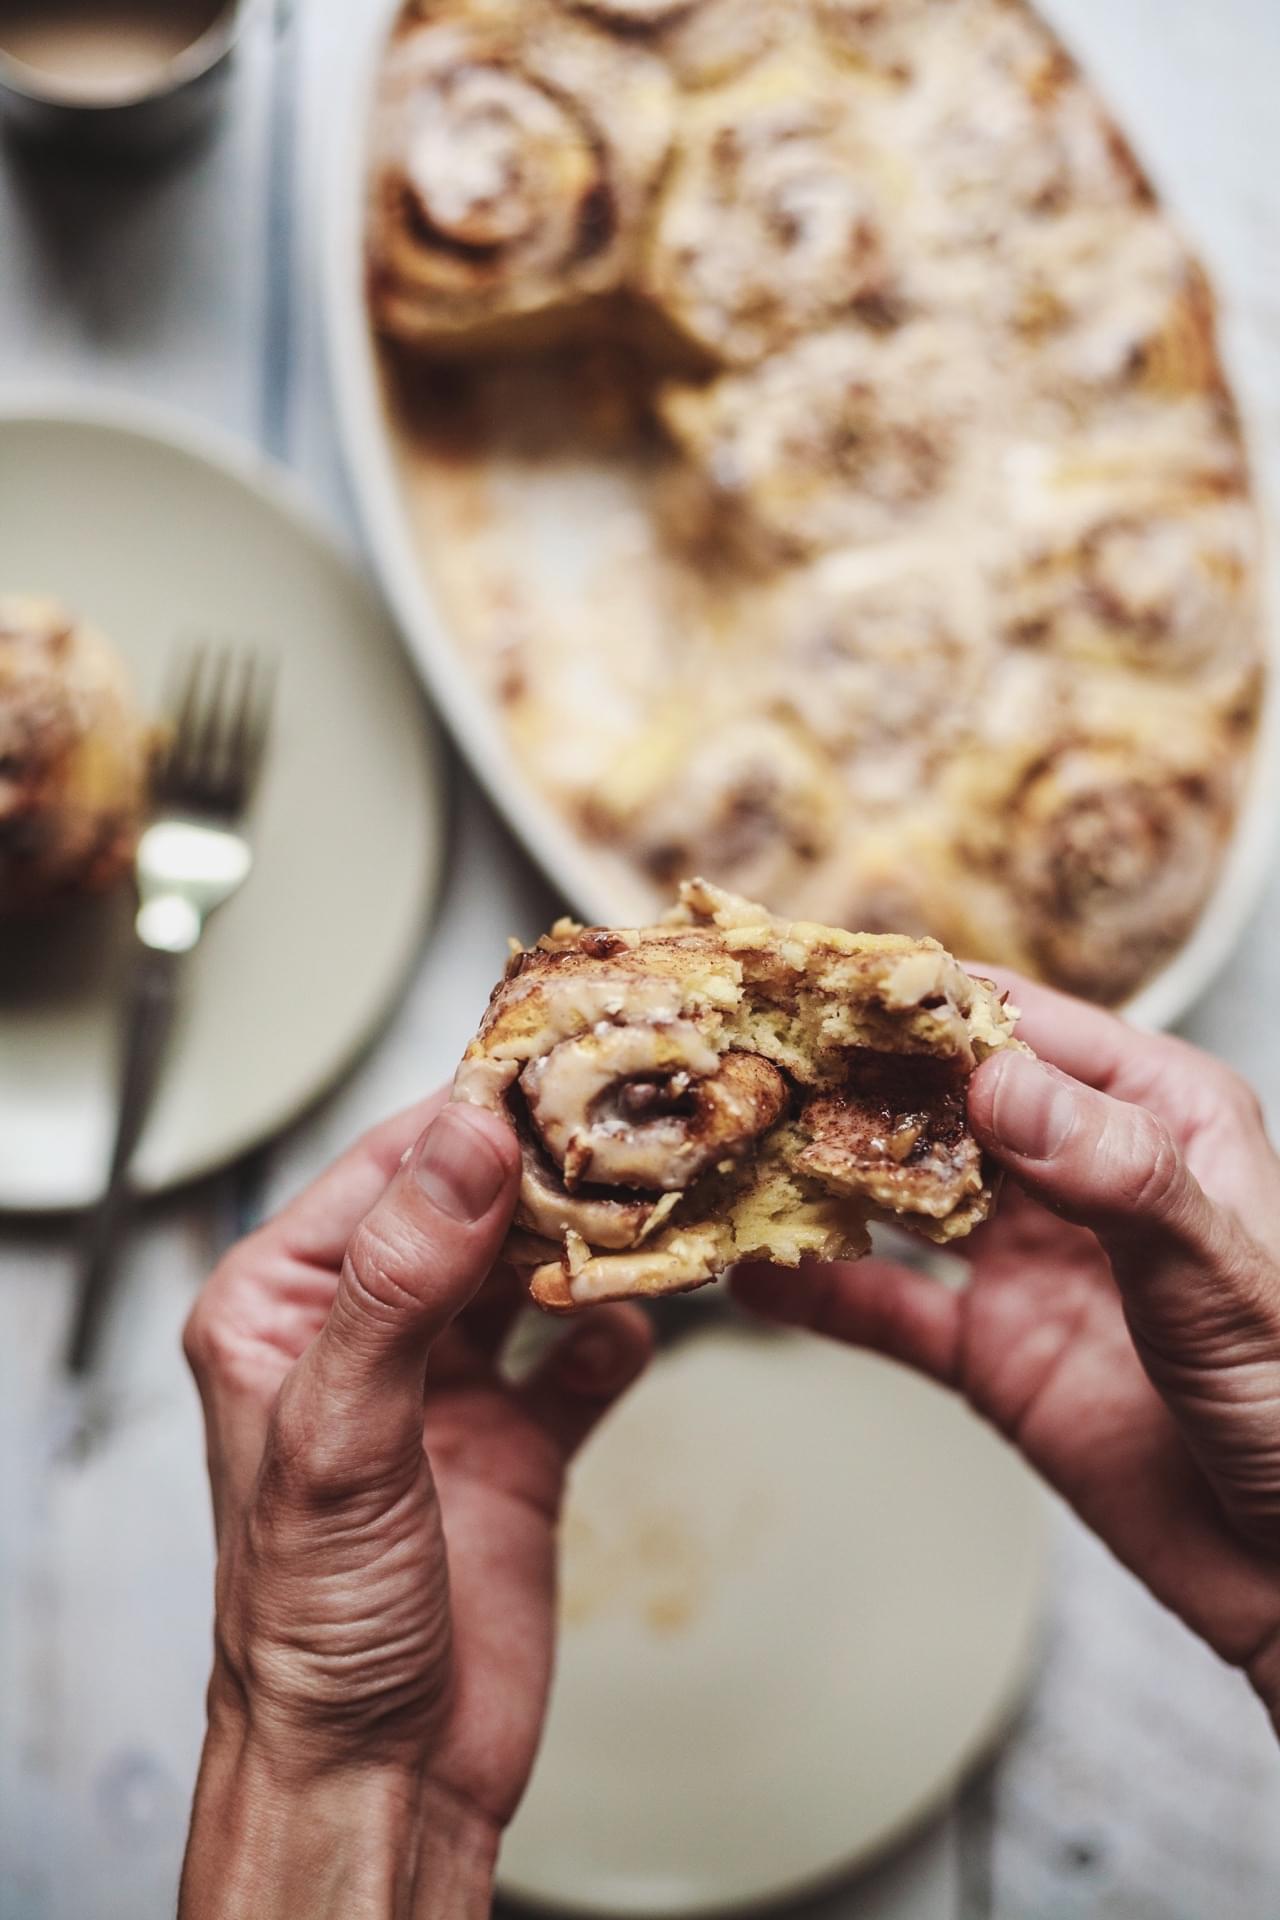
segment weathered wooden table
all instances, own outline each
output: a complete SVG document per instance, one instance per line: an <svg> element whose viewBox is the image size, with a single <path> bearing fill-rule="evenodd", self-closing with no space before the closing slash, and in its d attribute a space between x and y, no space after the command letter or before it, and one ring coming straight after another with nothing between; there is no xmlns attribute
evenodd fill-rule
<svg viewBox="0 0 1280 1920"><path fill-rule="evenodd" d="M488 979L507 933L536 931L554 904L460 772L453 864L434 931L410 993L379 1044L343 1089L256 1162L155 1207L139 1229L105 1364L119 1389L121 1420L111 1444L84 1468L58 1461L56 1356L68 1308L71 1261L66 1231L11 1223L0 1234L0 1920L158 1920L172 1909L208 1665L210 1549L196 1404L177 1355L178 1330L200 1276L240 1223L297 1185L363 1126L446 1075L476 1015L476 983ZM260 14L240 64L232 110L216 142L154 178L129 182L62 170L0 148L0 385L28 397L50 381L138 394L208 417L295 465L338 522L351 518L334 440L318 312L315 246L329 70L356 24L357 0L302 0L292 22ZM1039 1671L1024 1719L995 1765L943 1823L867 1884L805 1910L809 1918L992 1915L1001 1919L1276 1920L1280 1913L1280 1760L1248 1694L1064 1516L1056 1527L1054 1592ZM1230 299L1237 357L1258 400L1264 463L1280 498L1280 8L1268 0L1059 0L1054 11L1109 82L1112 96L1184 212ZM1243 948L1186 1031L1244 1068L1280 1110L1280 1029L1274 1017L1280 923L1279 875Z"/></svg>

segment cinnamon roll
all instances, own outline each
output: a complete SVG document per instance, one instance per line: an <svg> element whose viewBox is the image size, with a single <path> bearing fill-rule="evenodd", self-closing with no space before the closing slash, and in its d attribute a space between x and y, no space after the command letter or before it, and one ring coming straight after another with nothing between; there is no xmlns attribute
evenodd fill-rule
<svg viewBox="0 0 1280 1920"><path fill-rule="evenodd" d="M896 151L907 180L906 209L923 279L946 264L967 269L975 295L986 287L1005 239L1076 209L1134 206L1150 199L1150 189L1133 154L1057 39L1029 7L1003 0L938 0L920 7L909 54L912 83L886 102L883 137ZM887 32L902 9L885 8Z"/></svg>
<svg viewBox="0 0 1280 1920"><path fill-rule="evenodd" d="M1169 222L1155 211L1128 208L1070 213L1048 222L1025 224L1006 236L1001 274L991 283L995 303L988 307L993 324L1008 335L1019 358L1016 369L1032 394L1063 400L1077 411L1095 397L1110 405L1118 391L1140 389L1168 398L1216 392L1222 385L1213 300L1205 276Z"/></svg>
<svg viewBox="0 0 1280 1920"><path fill-rule="evenodd" d="M957 17L974 11L968 0L814 0L817 21L830 43L860 67L874 75L904 85L913 80L930 36L951 27Z"/></svg>
<svg viewBox="0 0 1280 1920"><path fill-rule="evenodd" d="M684 84L696 87L726 79L754 60L794 25L794 7L785 0L706 0L558 0L617 35L661 53Z"/></svg>
<svg viewBox="0 0 1280 1920"><path fill-rule="evenodd" d="M0 912L27 912L47 907L79 894L103 891L122 878L130 865L146 802L151 746L151 734L138 712L124 664L102 636L51 600L32 597L0 598Z"/></svg>
<svg viewBox="0 0 1280 1920"><path fill-rule="evenodd" d="M982 362L959 327L917 321L884 334L854 328L815 335L747 372L726 374L706 386L670 382L658 398L661 418L704 489L709 518L747 557L787 560L837 546L859 546L938 526L965 501L966 461L984 452L984 442L963 430L979 401Z"/></svg>
<svg viewBox="0 0 1280 1920"><path fill-rule="evenodd" d="M952 817L959 825L953 867L972 874L973 936L983 956L1018 964L1081 996L1111 1003L1126 998L1189 936L1205 907L1219 870L1234 797L1219 745L1198 733L1186 714L1145 701L1119 726L1095 737L1067 737L1038 753L1028 748L969 769L967 794L962 781L951 786Z"/></svg>
<svg viewBox="0 0 1280 1920"><path fill-rule="evenodd" d="M967 1233L991 1211L994 1178L966 1124L964 1083L980 1060L1014 1040L1015 1013L988 983L972 980L936 942L860 935L774 918L763 909L696 880L681 887L680 904L660 926L635 930L588 929L564 920L533 949L516 953L456 1076L455 1096L509 1115L521 1138L525 1173L508 1253L542 1307L565 1312L607 1299L684 1290L713 1279L735 1260L755 1256L794 1266L804 1257L852 1257L868 1250L868 1221L889 1220L943 1243Z"/></svg>
<svg viewBox="0 0 1280 1920"><path fill-rule="evenodd" d="M786 704L841 765L848 795L860 811L909 804L922 782L967 733L993 664L979 572L954 558L948 563L914 552L899 559L886 552L839 554L813 566L786 571L771 594L757 594L757 619L771 659L778 705Z"/></svg>
<svg viewBox="0 0 1280 1920"><path fill-rule="evenodd" d="M486 346L544 336L620 285L636 228L668 152L672 107L666 70L641 52L622 48L568 20L522 36L515 21L445 19L416 23L394 41L386 62L376 135L369 228L370 299L376 327L397 340L434 349Z"/></svg>
<svg viewBox="0 0 1280 1920"><path fill-rule="evenodd" d="M858 312L880 317L893 296L887 232L885 163L860 137L848 103L802 52L780 56L752 70L741 82L689 107L683 120L678 157L662 193L638 276L637 288L695 348L719 363L748 365L807 331Z"/></svg>
<svg viewBox="0 0 1280 1920"><path fill-rule="evenodd" d="M839 828L843 795L832 760L812 733L793 715L750 712L714 719L704 711L684 709L640 735L593 791L587 824L596 837L624 847L664 889L674 885L681 874L700 867L719 884L784 897L792 891L798 874L824 854Z"/></svg>
<svg viewBox="0 0 1280 1920"><path fill-rule="evenodd" d="M999 570L995 583L997 624L1007 642L1097 667L1119 666L1167 681L1193 683L1218 704L1247 709L1253 705L1262 668L1259 529L1253 504L1244 496L1130 504L1122 495L1078 525L1041 527L1023 541L1014 560Z"/></svg>

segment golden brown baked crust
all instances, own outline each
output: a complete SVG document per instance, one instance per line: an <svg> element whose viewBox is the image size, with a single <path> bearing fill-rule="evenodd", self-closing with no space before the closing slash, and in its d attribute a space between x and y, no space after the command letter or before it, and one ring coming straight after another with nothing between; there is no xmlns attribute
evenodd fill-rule
<svg viewBox="0 0 1280 1920"><path fill-rule="evenodd" d="M868 1222L889 1221L943 1243L964 1235L990 1213L994 1178L966 1124L965 1084L974 1067L995 1049L1014 1045L1015 1014L991 984L970 978L936 942L862 935L772 917L762 908L696 880L681 886L679 906L657 927L631 930L588 929L564 920L536 948L516 953L457 1074L455 1096L509 1115L520 1135L525 1173L508 1256L529 1278L541 1306L562 1312L607 1299L684 1290L713 1279L735 1260L857 1257L869 1249Z"/></svg>
<svg viewBox="0 0 1280 1920"><path fill-rule="evenodd" d="M668 152L671 107L669 84L662 66L567 17L522 36L513 22L445 16L411 24L395 39L387 60L376 122L369 225L370 301L378 329L400 342L474 350L536 339L550 316L561 327L620 286L637 223Z"/></svg>
<svg viewBox="0 0 1280 1920"><path fill-rule="evenodd" d="M101 635L48 598L0 596L0 913L36 911L81 893L104 891L128 870L145 805L150 753L150 733L138 714L123 664Z"/></svg>

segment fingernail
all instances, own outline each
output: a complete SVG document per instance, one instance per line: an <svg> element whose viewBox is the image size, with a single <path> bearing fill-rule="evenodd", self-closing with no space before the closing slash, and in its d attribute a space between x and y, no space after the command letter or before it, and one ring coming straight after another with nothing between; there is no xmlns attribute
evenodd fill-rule
<svg viewBox="0 0 1280 1920"><path fill-rule="evenodd" d="M495 1148L465 1106L452 1104L444 1109L427 1130L417 1149L412 1173L433 1204L454 1219L465 1222L480 1221L494 1203L506 1181L506 1171Z"/></svg>
<svg viewBox="0 0 1280 1920"><path fill-rule="evenodd" d="M620 1343L604 1328L588 1328L565 1342L556 1358L556 1367L561 1380L570 1388L589 1393L605 1392L618 1375L622 1354Z"/></svg>
<svg viewBox="0 0 1280 1920"><path fill-rule="evenodd" d="M1076 1103L1071 1084L1042 1063L1026 1054L1008 1052L998 1056L999 1075L991 1109L993 1131L1003 1144L1024 1158L1048 1161L1061 1151L1076 1121Z"/></svg>

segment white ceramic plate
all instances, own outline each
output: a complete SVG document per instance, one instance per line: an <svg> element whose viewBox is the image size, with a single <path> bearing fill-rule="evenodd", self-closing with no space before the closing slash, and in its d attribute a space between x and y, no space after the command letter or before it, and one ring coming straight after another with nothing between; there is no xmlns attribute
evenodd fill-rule
<svg viewBox="0 0 1280 1920"><path fill-rule="evenodd" d="M277 727L252 829L258 862L246 888L212 923L189 968L180 1023L136 1166L140 1187L153 1192L204 1173L246 1151L299 1114L350 1063L389 1009L417 951L440 873L443 835L437 749L419 690L377 597L306 511L281 473L206 432L132 405L22 398L0 408L0 580L4 590L55 594L102 628L131 662L145 700L158 701L174 648L201 635L263 643L280 663ZM117 995L131 932L129 888L104 905L42 926L4 927L0 950L0 1208L61 1210L89 1203L102 1183L113 1117Z"/></svg>
<svg viewBox="0 0 1280 1920"><path fill-rule="evenodd" d="M505 1843L499 1872L504 1890L553 1913L633 1916L739 1914L789 1898L862 1865L940 1802L1005 1724L1029 1668L1043 1583L1044 1499L1014 1455L952 1397L888 1362L806 1338L727 1332L697 1336L666 1354L608 1421L576 1468L566 1514L562 1649L546 1740L528 1797Z"/></svg>
<svg viewBox="0 0 1280 1920"><path fill-rule="evenodd" d="M345 454L373 557L417 663L474 769L532 856L587 919L624 924L649 910L652 889L574 834L513 763L499 717L471 677L462 643L451 633L429 582L382 403L377 360L366 311L363 242L367 135L378 61L398 0L379 0L370 9L359 50L345 42L333 75L334 101L325 121L330 171L322 234L329 344ZM1231 954L1260 895L1280 809L1280 621L1274 620L1273 668L1266 715L1253 763L1250 788L1218 888L1191 939L1125 1010L1142 1026L1170 1026L1188 1010ZM1234 359L1230 326L1223 342L1247 424L1253 411Z"/></svg>

